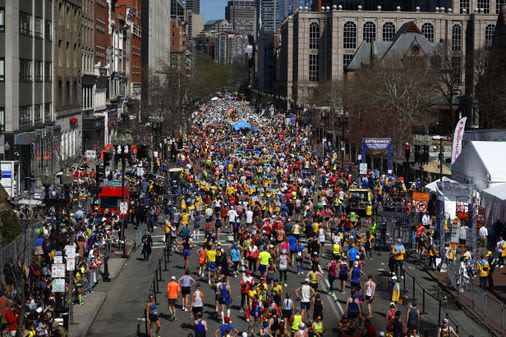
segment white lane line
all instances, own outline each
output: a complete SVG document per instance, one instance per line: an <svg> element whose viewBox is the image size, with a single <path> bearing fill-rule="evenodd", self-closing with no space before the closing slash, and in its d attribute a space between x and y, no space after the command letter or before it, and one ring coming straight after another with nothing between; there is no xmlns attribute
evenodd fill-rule
<svg viewBox="0 0 506 337"><path fill-rule="evenodd" d="M341 316L344 315L344 310L342 306L334 292L333 292L331 296L332 299L339 309L341 313ZM326 278L322 281L320 278L319 282L324 283L327 289L327 293L329 289L330 291L330 284L327 278ZM335 306L331 306L336 316L339 316ZM323 276L324 274L324 273L320 265L318 265L319 271Z"/></svg>

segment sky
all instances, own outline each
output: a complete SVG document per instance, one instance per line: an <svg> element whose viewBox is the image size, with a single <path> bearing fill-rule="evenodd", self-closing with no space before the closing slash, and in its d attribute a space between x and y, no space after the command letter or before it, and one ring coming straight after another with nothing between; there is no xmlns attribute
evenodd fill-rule
<svg viewBox="0 0 506 337"><path fill-rule="evenodd" d="M225 16L225 7L227 3L227 0L200 0L201 11L201 15L203 15L205 21L216 19L223 19Z"/></svg>

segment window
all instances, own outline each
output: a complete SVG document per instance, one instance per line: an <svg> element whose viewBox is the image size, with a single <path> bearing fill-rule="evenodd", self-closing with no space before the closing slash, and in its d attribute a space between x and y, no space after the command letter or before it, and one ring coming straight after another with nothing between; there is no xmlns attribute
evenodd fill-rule
<svg viewBox="0 0 506 337"><path fill-rule="evenodd" d="M383 41L392 41L394 37L395 33L395 25L391 22L386 22L383 26Z"/></svg>
<svg viewBox="0 0 506 337"><path fill-rule="evenodd" d="M356 24L353 22L349 21L344 24L343 35L343 48L347 49L356 48Z"/></svg>
<svg viewBox="0 0 506 337"><path fill-rule="evenodd" d="M71 96L70 92L71 88L70 81L66 81L65 100L65 105L70 105L71 103L70 96Z"/></svg>
<svg viewBox="0 0 506 337"><path fill-rule="evenodd" d="M44 73L45 77L45 81L50 82L52 81L52 62L45 62L45 68Z"/></svg>
<svg viewBox="0 0 506 337"><path fill-rule="evenodd" d="M20 106L19 109L19 127L26 127L31 126L31 106Z"/></svg>
<svg viewBox="0 0 506 337"><path fill-rule="evenodd" d="M463 13L464 11L465 10L467 14L468 13L470 12L470 0L460 0L460 12Z"/></svg>
<svg viewBox="0 0 506 337"><path fill-rule="evenodd" d="M43 62L41 61L35 61L34 66L34 77L35 81L42 81L43 79Z"/></svg>
<svg viewBox="0 0 506 337"><path fill-rule="evenodd" d="M32 79L32 71L31 67L32 65L32 61L30 60L20 59L20 80L25 81L31 81Z"/></svg>
<svg viewBox="0 0 506 337"><path fill-rule="evenodd" d="M44 114L44 118L45 122L48 122L52 120L51 111L51 103L45 103Z"/></svg>
<svg viewBox="0 0 506 337"><path fill-rule="evenodd" d="M35 17L35 26L34 24L35 37L40 38L42 38L42 19L37 17Z"/></svg>
<svg viewBox="0 0 506 337"><path fill-rule="evenodd" d="M319 47L320 30L320 26L318 22L314 22L310 24L309 35L309 48L312 49L318 49Z"/></svg>
<svg viewBox="0 0 506 337"><path fill-rule="evenodd" d="M461 83L461 57L459 56L453 56L452 59L452 81L454 85L460 85Z"/></svg>
<svg viewBox="0 0 506 337"><path fill-rule="evenodd" d="M4 107L0 107L0 131L5 131L5 109Z"/></svg>
<svg viewBox="0 0 506 337"><path fill-rule="evenodd" d="M429 42L433 43L434 41L434 26L430 23L424 23L421 28L421 32Z"/></svg>
<svg viewBox="0 0 506 337"><path fill-rule="evenodd" d="M493 24L489 24L491 25L487 25L485 31L485 49L490 49L491 45L492 47L493 38L495 30L495 25Z"/></svg>
<svg viewBox="0 0 506 337"><path fill-rule="evenodd" d="M490 11L490 5L489 0L479 0L477 1L478 7L479 10L483 9L484 14L485 13L489 13Z"/></svg>
<svg viewBox="0 0 506 337"><path fill-rule="evenodd" d="M462 28L459 24L455 24L452 28L452 51L461 51L462 49Z"/></svg>
<svg viewBox="0 0 506 337"><path fill-rule="evenodd" d="M35 104L34 107L34 120L35 124L41 123L42 121L42 104Z"/></svg>
<svg viewBox="0 0 506 337"><path fill-rule="evenodd" d="M353 57L353 54L343 54L343 70L345 71L350 63Z"/></svg>
<svg viewBox="0 0 506 337"><path fill-rule="evenodd" d="M311 81L315 82L319 80L319 64L318 55L316 54L312 54L310 55L309 56L309 81Z"/></svg>
<svg viewBox="0 0 506 337"><path fill-rule="evenodd" d="M502 1L496 1L496 12L494 13L498 14L500 11L500 9L502 5Z"/></svg>
<svg viewBox="0 0 506 337"><path fill-rule="evenodd" d="M47 20L45 22L45 38L50 41L52 41L53 36L52 31L52 22Z"/></svg>
<svg viewBox="0 0 506 337"><path fill-rule="evenodd" d="M4 81L5 79L5 60L4 58L0 58L0 81Z"/></svg>
<svg viewBox="0 0 506 337"><path fill-rule="evenodd" d="M5 28L5 10L4 8L0 8L0 32L3 32Z"/></svg>
<svg viewBox="0 0 506 337"><path fill-rule="evenodd" d="M19 17L19 30L20 34L31 36L32 32L31 15L24 12L20 12Z"/></svg>
<svg viewBox="0 0 506 337"><path fill-rule="evenodd" d="M376 27L374 23L369 21L365 23L363 27L363 40L367 41L368 42L372 42L376 40Z"/></svg>

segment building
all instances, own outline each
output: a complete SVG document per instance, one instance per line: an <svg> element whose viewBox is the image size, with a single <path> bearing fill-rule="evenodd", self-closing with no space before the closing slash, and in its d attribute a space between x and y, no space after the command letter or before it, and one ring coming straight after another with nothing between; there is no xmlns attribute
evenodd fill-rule
<svg viewBox="0 0 506 337"><path fill-rule="evenodd" d="M107 54L109 43L109 6L106 0L93 0L93 38L94 42L93 47L93 71L94 79L92 95L92 109L86 110L83 109L82 129L83 135L83 150L96 149L100 149L108 143L108 135L109 131L105 122L107 115L107 108L109 81L108 71ZM83 103L85 94L83 84Z"/></svg>
<svg viewBox="0 0 506 337"><path fill-rule="evenodd" d="M256 34L257 26L256 28L257 21L257 17L256 10L257 12L256 4L254 0L230 0L227 5L225 9L225 19L229 21L232 25L234 31L240 34L247 35L254 37Z"/></svg>
<svg viewBox="0 0 506 337"><path fill-rule="evenodd" d="M189 43L187 33L187 23L182 21L177 18L171 18L171 47L170 51L171 59L171 66L175 66L179 69L183 69L186 65L191 70L191 53L188 49Z"/></svg>
<svg viewBox="0 0 506 337"><path fill-rule="evenodd" d="M81 0L81 69L82 111L83 117L94 113L94 103L95 77L94 57L95 53L94 30L94 14L95 16L94 0Z"/></svg>
<svg viewBox="0 0 506 337"><path fill-rule="evenodd" d="M5 160L12 160L19 161L15 166L16 172L12 172L21 178L17 183L17 188L23 187L23 178L46 168L56 170L58 159L54 155L59 149L59 127L54 125L53 76L53 69L54 63L52 46L53 42L53 2L46 0L12 0L10 1L0 1L0 159Z"/></svg>
<svg viewBox="0 0 506 337"><path fill-rule="evenodd" d="M244 64L247 60L247 55L246 53L248 45L248 36L246 35L235 33L220 33L217 37L217 51L215 57L215 59L218 63L223 64L241 63Z"/></svg>
<svg viewBox="0 0 506 337"><path fill-rule="evenodd" d="M272 32L276 32L289 14L289 0L256 0L257 6L257 29L260 31Z"/></svg>
<svg viewBox="0 0 506 337"><path fill-rule="evenodd" d="M200 0L186 0L186 9L188 12L192 12L194 14L200 15Z"/></svg>
<svg viewBox="0 0 506 337"><path fill-rule="evenodd" d="M54 99L55 123L60 129L60 147L56 152L62 160L74 157L81 154L82 146L82 116L81 112L82 108L81 75L81 35L82 25L81 0L58 0L52 2L54 6L54 33L53 54L55 57L54 68L53 95Z"/></svg>
<svg viewBox="0 0 506 337"><path fill-rule="evenodd" d="M466 77L465 68L467 52L490 46L497 16L479 11L469 14L460 9L456 11L439 9L433 12L406 12L399 10L389 12L380 10L370 11L359 10L345 11L336 6L329 11L319 12L299 11L284 22L281 31L281 48L276 65L279 76L275 84L275 93L297 103L305 102L311 96L314 89L324 82L343 80L350 64L362 46L375 41L392 41L399 28L409 22L413 22L432 45L441 41L447 42L452 51L452 64L456 81L463 87ZM490 2L490 8L496 8L495 2ZM472 2L470 7L474 8L477 4Z"/></svg>
<svg viewBox="0 0 506 337"><path fill-rule="evenodd" d="M220 19L216 20L211 20L207 21L204 25L204 31L209 32L217 33L228 32L232 32L233 28L229 21L224 19Z"/></svg>
<svg viewBox="0 0 506 337"><path fill-rule="evenodd" d="M178 18L182 21L186 21L187 19L187 12L184 6L180 0L171 0L171 18Z"/></svg>
<svg viewBox="0 0 506 337"><path fill-rule="evenodd" d="M163 68L170 64L170 20L171 14L170 1L162 0L144 0L141 18L142 38L141 38L142 90L142 102L143 110L147 111L147 107L149 102L149 75L163 70Z"/></svg>
<svg viewBox="0 0 506 337"><path fill-rule="evenodd" d="M204 27L204 17L198 14L195 14L191 12L187 12L188 18L188 36L191 40L195 38L203 31Z"/></svg>

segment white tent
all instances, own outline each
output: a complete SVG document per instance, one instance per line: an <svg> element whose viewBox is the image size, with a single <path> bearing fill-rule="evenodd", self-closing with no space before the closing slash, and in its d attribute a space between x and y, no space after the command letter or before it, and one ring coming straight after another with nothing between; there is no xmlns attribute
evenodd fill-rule
<svg viewBox="0 0 506 337"><path fill-rule="evenodd" d="M427 188L428 192L435 193L439 192L437 187L437 183L441 180L439 179L436 180L426 185L425 188L426 190ZM457 182L447 177L443 176L442 180L444 181L455 182Z"/></svg>
<svg viewBox="0 0 506 337"><path fill-rule="evenodd" d="M472 141L466 145L461 153L452 166L452 178L461 183L474 184L479 191L502 184L506 183L506 142Z"/></svg>
<svg viewBox="0 0 506 337"><path fill-rule="evenodd" d="M506 184L500 184L484 190L480 193L481 199L481 206L486 209L487 225L492 225L497 218L504 222L506 219Z"/></svg>

